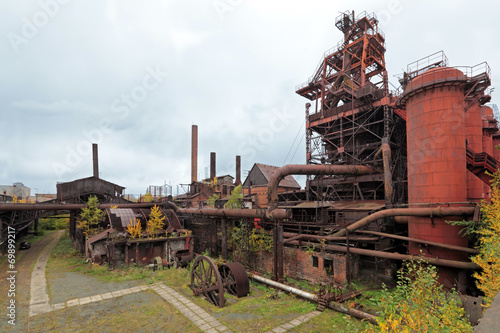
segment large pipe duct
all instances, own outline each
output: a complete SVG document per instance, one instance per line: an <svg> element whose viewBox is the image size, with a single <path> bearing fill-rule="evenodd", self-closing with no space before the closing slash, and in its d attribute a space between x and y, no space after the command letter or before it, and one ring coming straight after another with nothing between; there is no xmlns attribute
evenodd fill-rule
<svg viewBox="0 0 500 333"><path fill-rule="evenodd" d="M197 172L198 164L197 166L198 148L198 126L196 125L192 125L191 155L191 183L193 183L197 181Z"/></svg>
<svg viewBox="0 0 500 333"><path fill-rule="evenodd" d="M215 152L211 152L210 155L210 180L212 180L213 181L216 177L216 154Z"/></svg>
<svg viewBox="0 0 500 333"><path fill-rule="evenodd" d="M32 204L28 203L19 203L17 204L0 204L0 211L7 211L11 210L16 211L23 211L44 210L48 211L57 210L75 210L82 209L88 206L85 204L67 204L55 203L57 204L49 203L48 204L42 203L36 203ZM152 207L155 205L164 205L164 203L152 202L145 203L119 203L99 204L98 209L119 208L147 208ZM170 203L167 203L165 207L176 210Z"/></svg>
<svg viewBox="0 0 500 333"><path fill-rule="evenodd" d="M369 224L381 218L399 216L414 216L437 217L452 216L473 215L475 207L436 207L434 208L399 208L383 210L370 215L354 223L347 227L347 231L352 232ZM346 230L342 229L331 236L343 236L346 234Z"/></svg>
<svg viewBox="0 0 500 333"><path fill-rule="evenodd" d="M374 231L363 230L359 230L355 233L361 233L370 235L374 235L383 237L390 238L412 242L440 247L453 250L465 252L473 254L479 254L478 250L466 247L452 245L441 243L423 240L415 238L408 237L397 235L385 233Z"/></svg>
<svg viewBox="0 0 500 333"><path fill-rule="evenodd" d="M93 143L92 145L93 159L93 177L98 179L99 177L99 172L98 153L98 145L97 143Z"/></svg>
<svg viewBox="0 0 500 333"><path fill-rule="evenodd" d="M316 295L281 283L277 282L255 274L249 273L248 276L255 281L262 283L267 285L284 291L295 295L315 303L319 302ZM372 315L367 313L353 308L347 307L340 303L334 301L330 301L327 305L329 308L342 313L350 315L357 318L366 320L373 324L377 324L376 317Z"/></svg>
<svg viewBox="0 0 500 333"><path fill-rule="evenodd" d="M179 213L216 217L224 217L247 218L263 218L280 220L290 218L290 211L283 209L276 209L270 212L266 209L202 209L190 208L188 209L179 209Z"/></svg>
<svg viewBox="0 0 500 333"><path fill-rule="evenodd" d="M268 182L268 198L269 206L272 210L274 205L275 206L278 199L278 186L281 180L290 175L353 175L351 176L371 174L375 172L371 167L356 165L296 165L290 164L277 169L273 173Z"/></svg>
<svg viewBox="0 0 500 333"><path fill-rule="evenodd" d="M474 213L475 207L437 207L433 208L399 208L383 210L372 214L363 218L347 227L333 234L332 236L343 236L346 234L346 230L350 233L367 225L381 218L399 216L413 216L436 217L472 215Z"/></svg>

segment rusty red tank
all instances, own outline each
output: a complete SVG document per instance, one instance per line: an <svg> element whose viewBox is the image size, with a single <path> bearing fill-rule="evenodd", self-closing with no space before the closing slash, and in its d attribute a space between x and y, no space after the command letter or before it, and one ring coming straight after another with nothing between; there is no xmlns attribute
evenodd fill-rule
<svg viewBox="0 0 500 333"><path fill-rule="evenodd" d="M493 111L490 107L486 106L481 106L482 118L482 137L483 151L492 156L493 156L494 152L493 140L492 136L495 131L496 123ZM490 195L491 187L487 184L483 182L483 186L485 194L485 199L489 201L490 199Z"/></svg>
<svg viewBox="0 0 500 333"><path fill-rule="evenodd" d="M466 78L461 71L448 67L440 67L431 69L416 77L410 82L403 93L402 100L406 105L407 121L408 178L409 205L428 204L467 202L466 138L464 102L464 85ZM445 221L454 218L431 218L409 217L409 237L467 247L467 239L459 235L460 228L449 225ZM438 257L442 259L467 260L467 255L454 251L437 248L421 248L418 244L410 243L409 253L416 256L422 252L426 256ZM452 287L459 280L457 271L446 269L440 269L440 281L448 287Z"/></svg>
<svg viewBox="0 0 500 333"><path fill-rule="evenodd" d="M493 156L493 142L492 135L495 127L494 120L494 114L492 109L488 106L482 106L481 109L482 114L483 134L483 151Z"/></svg>
<svg viewBox="0 0 500 333"><path fill-rule="evenodd" d="M483 150L483 125L482 120L481 105L475 103L465 114L465 129L466 133L467 147L477 153L482 152ZM484 198L484 182L471 172L467 172L467 193L468 201L479 202Z"/></svg>
<svg viewBox="0 0 500 333"><path fill-rule="evenodd" d="M498 161L500 161L500 150L494 147L500 147L500 132L496 132L493 136L493 157Z"/></svg>

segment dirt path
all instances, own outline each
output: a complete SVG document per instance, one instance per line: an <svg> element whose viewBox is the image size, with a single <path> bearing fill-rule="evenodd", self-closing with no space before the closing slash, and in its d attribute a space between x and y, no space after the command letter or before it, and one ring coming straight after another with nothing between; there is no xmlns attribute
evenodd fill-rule
<svg viewBox="0 0 500 333"><path fill-rule="evenodd" d="M29 315L32 316L42 313L52 311L53 309L49 302L49 297L47 287L47 282L45 274L47 264L51 251L57 244L60 238L64 234L64 230L60 230L47 246L45 248L36 262L31 275L30 304Z"/></svg>
<svg viewBox="0 0 500 333"><path fill-rule="evenodd" d="M45 248L56 236L57 232L51 232L39 241L33 244L30 250L24 250L24 254L16 262L15 298L16 311L15 314L15 326L8 323L11 318L7 317L7 307L11 298L8 295L10 285L6 278L11 275L7 273L9 268L6 262L0 266L0 307L1 311L0 322L0 331L28 332L29 328L29 302L30 292L31 268ZM16 250L16 254L19 255L19 250Z"/></svg>

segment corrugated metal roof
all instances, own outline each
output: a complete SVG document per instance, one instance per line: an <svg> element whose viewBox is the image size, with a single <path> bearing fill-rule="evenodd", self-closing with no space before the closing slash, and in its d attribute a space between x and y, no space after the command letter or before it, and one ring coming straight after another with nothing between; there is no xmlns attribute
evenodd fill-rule
<svg viewBox="0 0 500 333"><path fill-rule="evenodd" d="M259 163L255 163L255 164L260 170L269 183L270 178L273 173L278 167ZM279 186L286 187L294 188L298 188L300 189L301 187L294 178L293 176L289 175L288 174L279 184Z"/></svg>
<svg viewBox="0 0 500 333"><path fill-rule="evenodd" d="M129 225L131 221L134 222L136 221L137 215L132 209L128 208L117 208L115 209L107 209L109 218L113 228L120 230L125 229Z"/></svg>
<svg viewBox="0 0 500 333"><path fill-rule="evenodd" d="M88 240L88 243L91 244L102 239L106 238L108 234L108 233L112 233L116 231L112 228L110 228L94 236Z"/></svg>

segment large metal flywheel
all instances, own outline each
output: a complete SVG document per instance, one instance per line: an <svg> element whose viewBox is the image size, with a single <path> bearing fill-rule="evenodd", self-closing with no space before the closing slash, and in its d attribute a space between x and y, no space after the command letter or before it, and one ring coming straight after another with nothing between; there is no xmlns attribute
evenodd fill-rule
<svg viewBox="0 0 500 333"><path fill-rule="evenodd" d="M195 296L202 295L211 303L219 307L224 307L225 303L223 281L215 263L208 257L204 256L198 256L193 264L191 275L191 288Z"/></svg>

